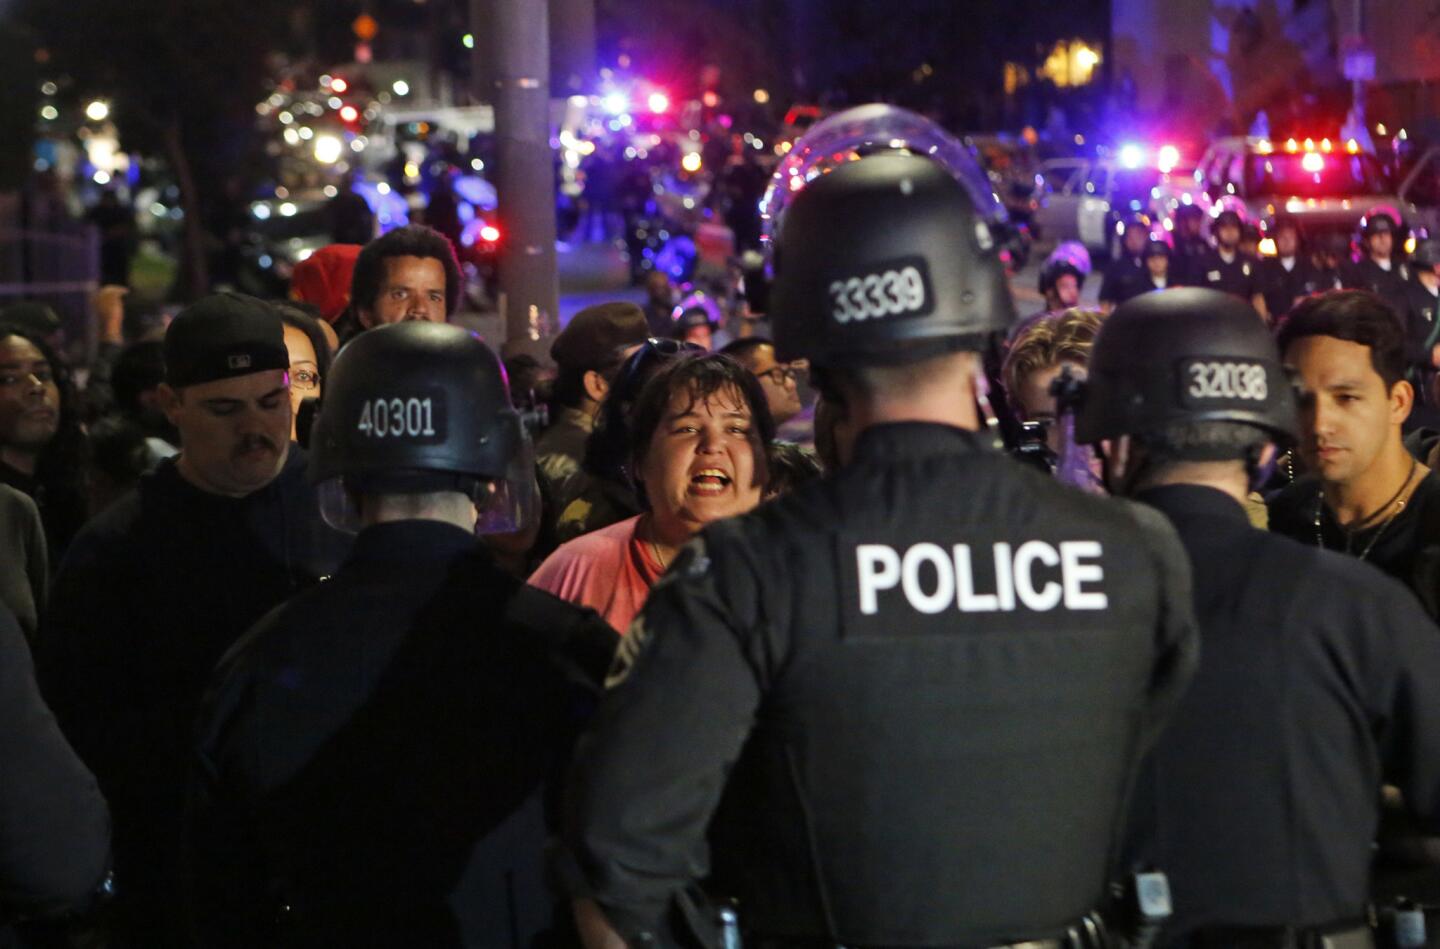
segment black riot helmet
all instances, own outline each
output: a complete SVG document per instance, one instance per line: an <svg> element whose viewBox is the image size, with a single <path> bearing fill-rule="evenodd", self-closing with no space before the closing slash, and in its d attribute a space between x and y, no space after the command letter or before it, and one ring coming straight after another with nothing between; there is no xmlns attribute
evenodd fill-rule
<svg viewBox="0 0 1440 949"><path fill-rule="evenodd" d="M1075 428L1076 441L1087 445L1109 438L1158 432L1177 424L1214 421L1245 423L1264 429L1283 439L1298 438L1298 418L1294 394L1274 341L1257 311L1239 298L1206 288L1181 288L1141 295L1119 306L1103 324L1093 347Z"/></svg>
<svg viewBox="0 0 1440 949"><path fill-rule="evenodd" d="M1412 262L1418 267L1426 269L1433 269L1440 265L1440 240L1432 239L1426 239L1420 241L1411 257Z"/></svg>
<svg viewBox="0 0 1440 949"><path fill-rule="evenodd" d="M1069 274L1075 278L1078 286L1082 287L1091 270L1091 261L1088 251L1080 242L1068 241L1060 243L1046 260L1040 271L1038 279L1038 288L1040 293L1045 294L1054 288L1062 275Z"/></svg>
<svg viewBox="0 0 1440 949"><path fill-rule="evenodd" d="M399 494L442 490L466 491L490 500L480 529L504 530L516 527L531 479L526 467L531 453L521 417L511 406L505 372L496 354L476 335L458 326L418 321L381 326L355 338L341 351L332 367L310 437L310 479L321 485L325 515L335 527L353 528L353 511L342 514L337 500L350 492L322 490L328 485L363 492ZM495 484L494 492L481 488L483 484Z"/></svg>
<svg viewBox="0 0 1440 949"><path fill-rule="evenodd" d="M1006 331L1016 317L1002 262L999 234L1009 219L970 149L924 118L891 106L871 105L848 110L821 122L799 141L779 167L761 208L774 271L770 307L778 358L787 361L806 357L819 366L890 364L913 361L956 350L979 350L989 335Z"/></svg>
<svg viewBox="0 0 1440 949"><path fill-rule="evenodd" d="M806 186L789 209L776 237L771 308L777 355L783 362L806 357L819 366L904 361L961 349L979 349L988 334L1006 331L1014 320L1014 309L995 238L965 190L943 167L928 158L905 154L878 154L839 166Z"/></svg>

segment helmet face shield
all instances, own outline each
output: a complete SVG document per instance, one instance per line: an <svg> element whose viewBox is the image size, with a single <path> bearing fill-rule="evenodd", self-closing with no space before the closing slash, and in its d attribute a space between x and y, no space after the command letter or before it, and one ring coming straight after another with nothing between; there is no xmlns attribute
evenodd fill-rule
<svg viewBox="0 0 1440 949"><path fill-rule="evenodd" d="M777 168L761 202L762 242L767 254L767 265L773 277L773 246L781 221L797 193L807 184L845 164L870 155L887 152L923 156L939 164L966 189L981 219L991 226L1008 223L1009 215L970 147L927 118L890 104L873 104L854 107L820 121L801 137Z"/></svg>
<svg viewBox="0 0 1440 949"><path fill-rule="evenodd" d="M350 492L346 490L343 477L335 477L322 482L316 486L320 510L324 522L332 528L343 533L353 535L358 533L362 526L362 522L359 510Z"/></svg>
<svg viewBox="0 0 1440 949"><path fill-rule="evenodd" d="M534 448L527 434L523 434L502 480L485 483L494 487L488 493L477 495L477 519L475 531L479 535L517 533L527 529L539 521L540 504Z"/></svg>
<svg viewBox="0 0 1440 949"><path fill-rule="evenodd" d="M533 448L527 436L516 451L503 480L467 480L469 495L476 508L475 534L479 535L518 533L536 524L541 514ZM352 485L365 484L364 475L353 479L351 485L343 475L323 481L316 487L322 519L332 528L351 535L358 534L364 525L361 509L355 500L364 490L352 489ZM445 473L430 473L443 477Z"/></svg>
<svg viewBox="0 0 1440 949"><path fill-rule="evenodd" d="M819 124L797 143L780 167L761 207L773 278L769 303L777 352L784 361L806 358L818 366L912 361L947 352L980 349L990 335L1008 330L1016 318L1003 259L1007 214L968 146L925 118L892 106L874 105L848 110Z"/></svg>

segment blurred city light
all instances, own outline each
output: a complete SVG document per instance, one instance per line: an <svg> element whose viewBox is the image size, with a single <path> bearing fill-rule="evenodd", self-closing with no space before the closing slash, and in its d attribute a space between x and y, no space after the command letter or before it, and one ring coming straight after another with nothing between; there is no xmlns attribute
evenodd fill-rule
<svg viewBox="0 0 1440 949"><path fill-rule="evenodd" d="M683 169L690 173L695 173L699 171L702 166L702 158L699 152L688 152L682 159L681 164Z"/></svg>
<svg viewBox="0 0 1440 949"><path fill-rule="evenodd" d="M1173 145L1164 145L1157 151L1157 169L1163 174L1169 174L1180 162L1180 154L1178 148Z"/></svg>
<svg viewBox="0 0 1440 949"><path fill-rule="evenodd" d="M395 95L403 97L408 95L410 91L408 83L404 80L396 80L391 87Z"/></svg>
<svg viewBox="0 0 1440 949"><path fill-rule="evenodd" d="M339 160L343 153L344 145L341 139L333 135L322 135L315 138L314 149L314 155L316 160L324 164L332 164Z"/></svg>
<svg viewBox="0 0 1440 949"><path fill-rule="evenodd" d="M608 113L617 116L627 111L629 103L624 93L619 91L613 91L606 94L601 101L602 108Z"/></svg>
<svg viewBox="0 0 1440 949"><path fill-rule="evenodd" d="M1140 167L1144 159L1144 150L1136 143L1126 143L1119 149L1119 161L1122 166L1129 169L1135 169Z"/></svg>
<svg viewBox="0 0 1440 949"><path fill-rule="evenodd" d="M96 100L89 103L86 107L85 112L87 119L96 122L104 121L109 116L110 110L109 105L105 102L100 100Z"/></svg>
<svg viewBox="0 0 1440 949"><path fill-rule="evenodd" d="M347 123L354 123L359 117L359 111L352 105L345 105L340 110L340 116L343 121Z"/></svg>
<svg viewBox="0 0 1440 949"><path fill-rule="evenodd" d="M662 92L657 91L650 94L648 98L648 106L651 112L655 114L663 114L669 109L670 103L669 97Z"/></svg>
<svg viewBox="0 0 1440 949"><path fill-rule="evenodd" d="M332 80L331 87L332 90L337 93L345 93L348 89L348 82L342 78L336 78Z"/></svg>

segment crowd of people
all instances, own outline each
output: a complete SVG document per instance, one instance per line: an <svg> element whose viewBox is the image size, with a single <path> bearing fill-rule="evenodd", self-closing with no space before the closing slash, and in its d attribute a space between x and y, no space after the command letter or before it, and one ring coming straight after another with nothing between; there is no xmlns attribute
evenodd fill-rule
<svg viewBox="0 0 1440 949"><path fill-rule="evenodd" d="M63 359L59 321L41 305L0 311L0 927L0 946L677 946L840 947L1163 945L1177 947L1309 946L1323 934L1365 939L1383 895L1425 896L1440 787L1440 435L1422 411L1414 325L1386 285L1342 289L1301 254L1293 225L1277 223L1278 284L1242 255L1239 222L1216 218L1214 247L1168 246L1131 227L1095 311L1077 307L1088 264L1065 250L1041 274L1050 310L1018 322L995 241L953 169L888 134L813 177L779 222L767 336L755 320L722 345L715 304L655 285L646 305L606 302L576 313L549 348L554 370L523 354L508 360L452 320L462 287L452 244L423 225L320 251L297 268L290 300L216 292L164 322L128 310L122 288L105 288L93 302L103 348L81 387ZM1383 223L1371 217L1364 268L1387 274Z"/></svg>

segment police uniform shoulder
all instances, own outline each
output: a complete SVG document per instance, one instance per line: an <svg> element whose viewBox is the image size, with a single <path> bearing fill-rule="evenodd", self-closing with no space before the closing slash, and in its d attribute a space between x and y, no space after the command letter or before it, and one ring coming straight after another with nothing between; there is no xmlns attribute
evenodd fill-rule
<svg viewBox="0 0 1440 949"><path fill-rule="evenodd" d="M1147 538L1156 543L1169 545L1176 549L1181 549L1180 539L1171 521L1160 511L1147 505L1127 499L1109 499L1117 513L1131 520ZM1103 501L1107 499L1097 498L1094 500Z"/></svg>

